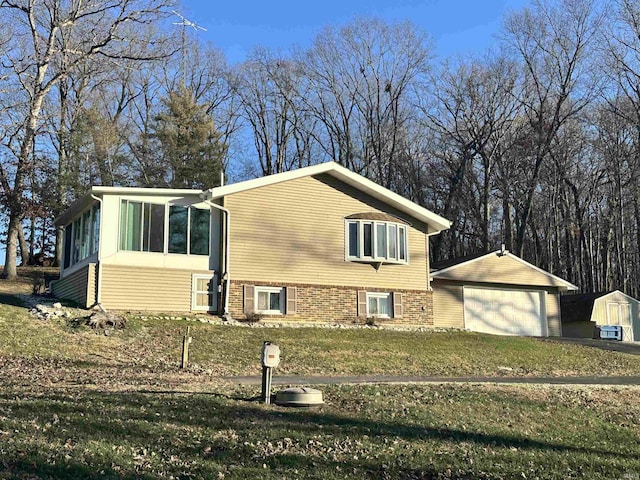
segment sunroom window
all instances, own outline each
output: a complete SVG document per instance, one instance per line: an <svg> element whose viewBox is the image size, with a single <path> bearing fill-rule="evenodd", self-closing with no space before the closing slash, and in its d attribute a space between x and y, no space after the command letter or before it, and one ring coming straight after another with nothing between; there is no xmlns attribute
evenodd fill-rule
<svg viewBox="0 0 640 480"><path fill-rule="evenodd" d="M100 204L96 204L86 210L72 222L65 226L63 258L63 268L66 269L90 256L98 251L99 241L100 219Z"/></svg>
<svg viewBox="0 0 640 480"><path fill-rule="evenodd" d="M135 251L158 252L163 252L164 242L165 209L164 205L159 205L143 202L138 202L126 200L121 200L120 223L120 250Z"/></svg>
<svg viewBox="0 0 640 480"><path fill-rule="evenodd" d="M126 200L122 200L120 214L120 250L130 251L205 255L209 255L210 235L210 213L208 209L198 209L192 206L156 204Z"/></svg>
<svg viewBox="0 0 640 480"><path fill-rule="evenodd" d="M363 219L347 219L347 260L354 261L391 263L408 263L407 254L408 250L407 239L407 226L397 222Z"/></svg>

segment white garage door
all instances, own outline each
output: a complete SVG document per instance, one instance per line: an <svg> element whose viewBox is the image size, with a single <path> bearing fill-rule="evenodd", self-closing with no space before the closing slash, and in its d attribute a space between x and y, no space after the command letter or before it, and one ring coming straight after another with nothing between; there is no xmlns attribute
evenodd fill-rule
<svg viewBox="0 0 640 480"><path fill-rule="evenodd" d="M541 299L541 292L516 290L479 288L464 287L464 309L465 327L470 330L480 332L501 335L547 336L545 305Z"/></svg>

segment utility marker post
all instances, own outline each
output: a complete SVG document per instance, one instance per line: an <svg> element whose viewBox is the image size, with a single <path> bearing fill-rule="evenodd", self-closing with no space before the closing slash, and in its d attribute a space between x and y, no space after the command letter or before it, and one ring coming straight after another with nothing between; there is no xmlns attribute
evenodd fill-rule
<svg viewBox="0 0 640 480"><path fill-rule="evenodd" d="M182 357L181 368L183 369L187 368L189 360L189 346L192 341L192 337L189 336L190 332L190 326L187 326L187 331L183 338L182 353Z"/></svg>
<svg viewBox="0 0 640 480"><path fill-rule="evenodd" d="M266 405L271 403L271 386L273 369L279 365L280 357L280 347L265 340L263 344L261 356L262 370L262 388L261 397Z"/></svg>

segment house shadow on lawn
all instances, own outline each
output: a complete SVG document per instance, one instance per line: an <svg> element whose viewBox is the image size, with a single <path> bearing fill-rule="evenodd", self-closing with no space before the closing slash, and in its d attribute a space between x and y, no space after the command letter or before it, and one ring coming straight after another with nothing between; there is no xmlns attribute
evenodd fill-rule
<svg viewBox="0 0 640 480"><path fill-rule="evenodd" d="M506 434L488 434L443 426L434 427L399 421L380 421L373 418L356 418L324 410L288 409L250 404L239 396L216 394L102 392L81 390L75 392L21 395L11 392L0 393L0 431L11 432L12 442L4 450L4 468L16 478L37 475L49 478L164 478L184 472L185 465L170 459L183 459L189 463L189 477L208 478L224 466L233 466L247 478L259 472L296 470L310 473L304 478L341 478L340 471L346 476L380 478L439 478L440 468L429 463L430 453L421 455L416 466L416 454L399 453L389 458L359 458L348 451L319 452L308 454L305 449L309 441L321 433L323 439L348 442L365 438L383 448L387 439L402 439L410 445L421 441L471 446L493 450L544 453L577 464L587 458L601 457L601 461L637 461L637 457L620 451L612 446L611 450L576 446ZM294 445L288 449L260 450L268 442L276 443L286 438ZM469 473L460 472L455 478L482 478L481 474L468 464ZM141 461L138 451L143 448L155 454ZM12 416L2 418L1 412L10 410ZM101 451L91 451L99 444Z"/></svg>

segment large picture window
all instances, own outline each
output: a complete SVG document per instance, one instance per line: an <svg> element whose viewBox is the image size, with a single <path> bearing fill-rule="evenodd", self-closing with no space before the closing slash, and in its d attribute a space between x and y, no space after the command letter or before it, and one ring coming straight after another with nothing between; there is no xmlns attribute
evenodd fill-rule
<svg viewBox="0 0 640 480"><path fill-rule="evenodd" d="M163 252L164 248L164 216L165 209L164 205L160 205L126 200L121 200L120 223L120 249L131 251Z"/></svg>
<svg viewBox="0 0 640 480"><path fill-rule="evenodd" d="M364 220L358 220L348 220L346 229L347 241L347 260L358 261L392 263L408 263L407 226L397 223L384 221Z"/></svg>
<svg viewBox="0 0 640 480"><path fill-rule="evenodd" d="M126 200L122 200L120 214L120 250L182 254L209 255L210 247L210 211L206 209L198 209L191 206L156 204Z"/></svg>

